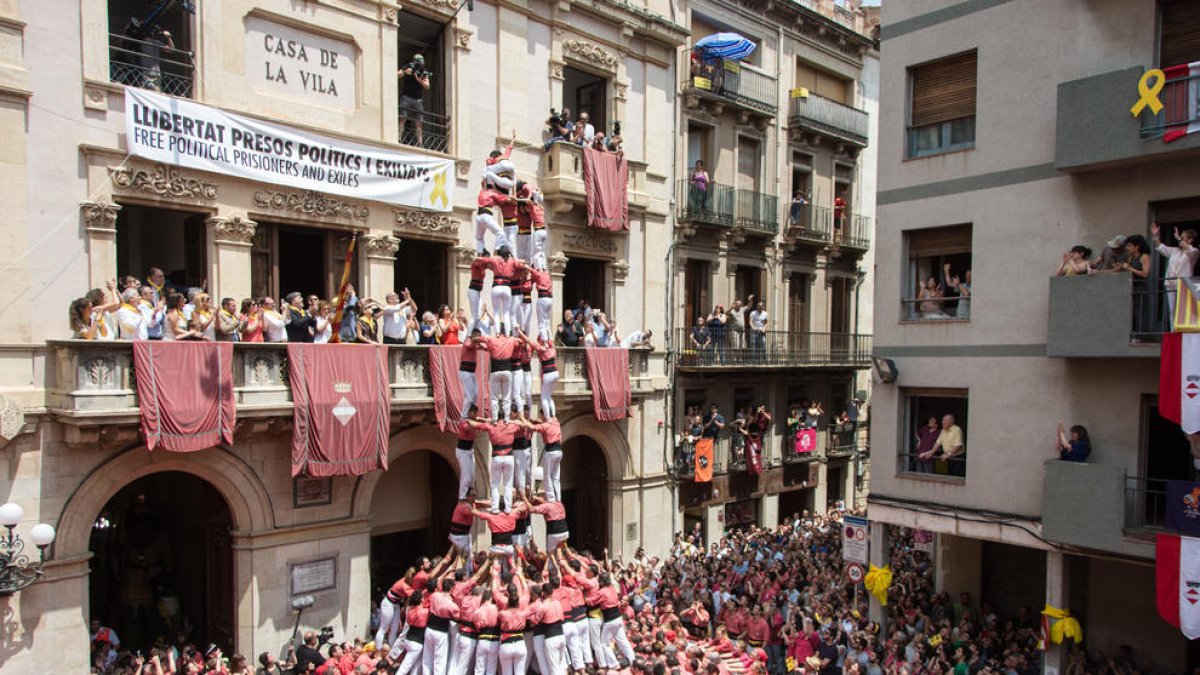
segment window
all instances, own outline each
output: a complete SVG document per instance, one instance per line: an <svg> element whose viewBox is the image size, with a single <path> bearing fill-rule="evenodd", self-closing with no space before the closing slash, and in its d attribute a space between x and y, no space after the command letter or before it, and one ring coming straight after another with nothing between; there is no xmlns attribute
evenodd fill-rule
<svg viewBox="0 0 1200 675"><path fill-rule="evenodd" d="M444 27L441 23L406 11L402 16L398 39L398 71L412 65L421 66L415 62L418 55L424 59L423 67L429 77L429 90L423 90L417 81L398 75L400 99L399 119L400 143L441 152L448 152L449 119L446 114L447 108L446 96L448 71L444 54ZM420 101L419 107L409 99L418 97Z"/></svg>
<svg viewBox="0 0 1200 675"><path fill-rule="evenodd" d="M841 77L826 72L802 60L798 60L795 71L794 88L806 88L809 92L845 105L851 105L851 81Z"/></svg>
<svg viewBox="0 0 1200 675"><path fill-rule="evenodd" d="M811 277L806 273L794 272L790 275L788 287L788 331L797 336L808 331L809 315L808 309L809 305L808 298Z"/></svg>
<svg viewBox="0 0 1200 675"><path fill-rule="evenodd" d="M911 105L908 133L908 157L918 157L932 155L973 147L975 138L977 52L973 51L909 68Z"/></svg>
<svg viewBox="0 0 1200 675"><path fill-rule="evenodd" d="M1192 0L1162 0L1160 4L1159 57L1159 67L1165 67L1186 64L1200 60L1200 4Z"/></svg>
<svg viewBox="0 0 1200 675"><path fill-rule="evenodd" d="M710 295L711 279L711 262L703 260L688 259L686 263L685 270L685 291L686 295L685 318L689 329L695 325L697 318L705 317L712 308Z"/></svg>
<svg viewBox="0 0 1200 675"><path fill-rule="evenodd" d="M436 312L441 305L451 301L448 289L448 265L449 245L443 243L407 238L402 241L396 256L394 270L394 289L398 292L404 288L408 288L413 298L421 309Z"/></svg>
<svg viewBox="0 0 1200 675"><path fill-rule="evenodd" d="M121 276L132 276L144 281L152 267L161 269L170 285L179 288L202 287L207 277L205 255L206 247L205 214L125 204L118 213L116 241L118 272Z"/></svg>
<svg viewBox="0 0 1200 675"><path fill-rule="evenodd" d="M268 296L277 298L294 291L331 299L337 292L351 234L346 232L319 228L267 223L259 223L251 249L251 289L256 297ZM357 257L352 261L350 283L357 287Z"/></svg>
<svg viewBox="0 0 1200 675"><path fill-rule="evenodd" d="M1189 480L1192 472L1192 459L1190 445L1178 424L1163 418L1159 413L1157 397L1147 396L1141 401L1142 437L1139 450L1138 475L1126 477L1127 509L1126 526L1133 528L1163 528L1167 506L1166 492L1168 480Z"/></svg>
<svg viewBox="0 0 1200 675"><path fill-rule="evenodd" d="M577 123L583 113L588 114L590 123L596 132L602 132L609 136L613 135L607 114L608 80L603 77L568 66L564 68L563 98L561 105L571 110L572 117Z"/></svg>
<svg viewBox="0 0 1200 675"><path fill-rule="evenodd" d="M749 301L750 295L754 296L756 302L764 300L761 283L762 275L762 269L758 267L745 265L737 265L735 275L735 299L741 299L745 302Z"/></svg>
<svg viewBox="0 0 1200 675"><path fill-rule="evenodd" d="M904 389L903 393L906 410L905 422L906 433L899 446L898 472L962 478L966 477L968 441L968 398L966 390L948 389ZM954 443L956 438L962 444L957 448L945 448L947 442ZM922 454L936 448L936 453L928 459L922 458ZM938 446L939 439L943 445Z"/></svg>
<svg viewBox="0 0 1200 675"><path fill-rule="evenodd" d="M945 227L906 231L904 236L908 252L909 268L905 285L907 297L903 298L903 319L915 321L958 319L965 320L971 317L971 225Z"/></svg>
<svg viewBox="0 0 1200 675"><path fill-rule="evenodd" d="M563 283L563 308L573 308L581 301L586 301L593 310L603 310L610 316L615 316L614 308L605 306L609 296L605 285L606 275L606 263L601 260L575 257L571 257L567 265Z"/></svg>
<svg viewBox="0 0 1200 675"><path fill-rule="evenodd" d="M156 3L136 0L111 0L108 5L109 61L109 75L111 81L119 84L158 91L175 96L190 97L192 93L194 66L191 41L192 15L178 3L167 5L165 10L150 21L145 21L154 12Z"/></svg>

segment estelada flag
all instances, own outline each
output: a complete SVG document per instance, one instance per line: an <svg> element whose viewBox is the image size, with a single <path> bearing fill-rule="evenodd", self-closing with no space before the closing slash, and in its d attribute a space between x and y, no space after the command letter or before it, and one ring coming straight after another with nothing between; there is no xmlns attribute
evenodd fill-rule
<svg viewBox="0 0 1200 675"><path fill-rule="evenodd" d="M711 482L713 474L713 465L714 443L713 438L700 438L695 445L695 463L694 478L695 482Z"/></svg>
<svg viewBox="0 0 1200 675"><path fill-rule="evenodd" d="M1200 333L1176 333L1164 333L1161 350L1159 394L1159 414L1164 418L1179 424L1183 431L1190 434L1200 432Z"/></svg>
<svg viewBox="0 0 1200 675"><path fill-rule="evenodd" d="M1156 603L1159 615L1170 624L1179 628L1188 639L1200 638L1200 539L1160 533L1156 540Z"/></svg>
<svg viewBox="0 0 1200 675"><path fill-rule="evenodd" d="M1174 288L1176 297L1172 319L1172 332L1185 333L1200 332L1200 301L1196 298L1200 297L1200 276L1174 279Z"/></svg>

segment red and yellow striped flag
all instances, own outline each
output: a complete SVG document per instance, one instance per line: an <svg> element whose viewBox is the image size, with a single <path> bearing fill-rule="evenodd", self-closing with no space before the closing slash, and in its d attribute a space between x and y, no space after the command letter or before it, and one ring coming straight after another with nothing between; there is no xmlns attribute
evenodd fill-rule
<svg viewBox="0 0 1200 675"><path fill-rule="evenodd" d="M343 319L346 292L349 281L354 251L357 239L357 231L353 236L348 247L341 278L337 297L335 298L334 317L330 342L335 343L340 342L340 329Z"/></svg>

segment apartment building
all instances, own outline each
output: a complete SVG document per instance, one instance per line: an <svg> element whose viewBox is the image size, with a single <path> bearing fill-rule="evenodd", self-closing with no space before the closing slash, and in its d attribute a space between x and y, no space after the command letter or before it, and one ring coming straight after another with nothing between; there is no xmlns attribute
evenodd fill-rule
<svg viewBox="0 0 1200 675"><path fill-rule="evenodd" d="M963 591L1010 617L1023 605L1037 613L1046 603L1069 611L1082 622L1087 649L1115 655L1123 644L1159 672L1181 672L1196 665L1194 649L1155 612L1154 539L1167 506L1164 480L1191 477L1190 447L1179 429L1158 415L1159 336L1166 328L1161 284L1166 261L1151 251L1144 280L1128 273L1056 276L1066 250L1082 244L1098 255L1118 235L1151 238L1151 222L1161 223L1166 243L1173 243L1172 229L1197 226L1196 135L1166 143L1164 135L1196 119L1195 80L1169 77L1161 94L1165 109L1131 114L1145 71L1200 60L1195 33L1200 7L1190 2L1009 2L885 3L881 29L882 71L874 350L890 382L877 385L873 396L870 512L874 563L884 564L888 523L936 533L936 586L954 596ZM961 428L964 451L947 460L922 461L917 431L931 421ZM1057 460L1056 427L1086 426L1093 449L1085 464ZM1062 672L1065 650L1056 646L1047 653L1045 672Z"/></svg>
<svg viewBox="0 0 1200 675"><path fill-rule="evenodd" d="M0 492L25 510L18 535L40 520L58 528L44 579L0 602L6 625L0 673L88 670L88 622L95 616L134 646L145 632L136 617L165 593L174 593L195 642L249 655L279 650L293 630L292 599L313 595L299 627L333 626L342 637L364 635L378 593L421 556L442 553L457 482L453 438L434 427L427 357L418 345L389 348L391 407L390 470L357 477L292 478L290 467L292 412L283 345L238 343L233 351L238 420L234 443L191 453L148 452L138 433L139 408L129 342L71 340L66 311L73 299L121 274L142 278L155 266L178 286L206 286L214 298L271 297L294 291L332 297L353 232L359 236L350 279L364 298L407 287L423 309L465 306L482 160L513 137L518 177L539 184L546 196L556 315L583 298L628 326L664 335L667 278L659 272L672 243L674 141L663 125L678 96L677 54L688 38L685 18L668 3L419 0L405 5L368 0L148 3L132 0L28 3L0 1L0 127L6 142L0 187L7 210L0 251L10 298L2 305ZM672 448L661 426L667 389L664 349L631 353L632 418L618 423L595 422L582 350L560 350L559 415L564 431L564 497L576 546L631 556L638 547L662 554L670 543L648 525L671 521L674 504L664 457ZM126 99L137 92L166 98L170 108L196 103L214 120L229 114L323 140L318 150L388 153L403 165L440 162L443 204L395 205L359 193L331 171L328 191L157 162L133 155L127 131ZM628 172L629 229L613 233L586 227L581 149L564 143L542 151L550 108L589 112L597 130L622 122ZM431 78L422 113L401 106L397 73L421 55Z"/></svg>
<svg viewBox="0 0 1200 675"><path fill-rule="evenodd" d="M681 53L674 200L674 239L669 256L671 275L669 326L672 352L671 432L679 442L673 469L684 530L701 526L708 542L717 542L724 531L754 525L772 527L796 513L823 509L832 502L864 503L870 442L865 402L870 398L866 369L870 363L876 128L879 57L872 35L878 18L870 10L846 3L728 2L693 1L688 6L689 43ZM695 481L693 456L686 441L689 409L707 416L715 404L729 426L741 412L749 423L760 405L774 418L762 440L761 473L756 473L728 427L716 436L712 482ZM756 43L750 56L735 61L712 58L695 44L716 33L736 33ZM797 450L797 425L788 425L789 411L818 400L824 410L803 450ZM768 319L763 334L750 330L750 300L763 303ZM855 406L855 423L835 424L836 416ZM727 318L712 320L719 307Z"/></svg>

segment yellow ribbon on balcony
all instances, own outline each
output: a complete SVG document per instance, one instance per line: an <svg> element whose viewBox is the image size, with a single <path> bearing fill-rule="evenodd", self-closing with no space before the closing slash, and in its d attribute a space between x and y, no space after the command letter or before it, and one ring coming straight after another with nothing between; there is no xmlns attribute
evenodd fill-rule
<svg viewBox="0 0 1200 675"><path fill-rule="evenodd" d="M446 189L446 175L447 171L444 170L432 176L433 182L433 189L430 194L430 206L436 206L440 200L444 208L449 206L449 201Z"/></svg>
<svg viewBox="0 0 1200 675"><path fill-rule="evenodd" d="M1152 114L1157 115L1164 107L1159 98L1159 94L1166 83L1165 73L1159 69L1150 69L1144 73L1138 83L1139 100L1131 107L1130 112L1136 118L1144 108L1149 107ZM1148 83L1153 80L1153 85Z"/></svg>
<svg viewBox="0 0 1200 675"><path fill-rule="evenodd" d="M1071 638L1077 643L1082 642L1083 638L1082 627L1078 620L1071 616L1069 611L1054 607L1047 603L1042 614L1054 622L1050 629L1050 641L1056 644L1062 644L1065 638Z"/></svg>
<svg viewBox="0 0 1200 675"><path fill-rule="evenodd" d="M887 564L881 568L874 565L870 565L869 570L864 579L864 586L879 602L883 606L887 605L888 593L892 580L892 572Z"/></svg>

